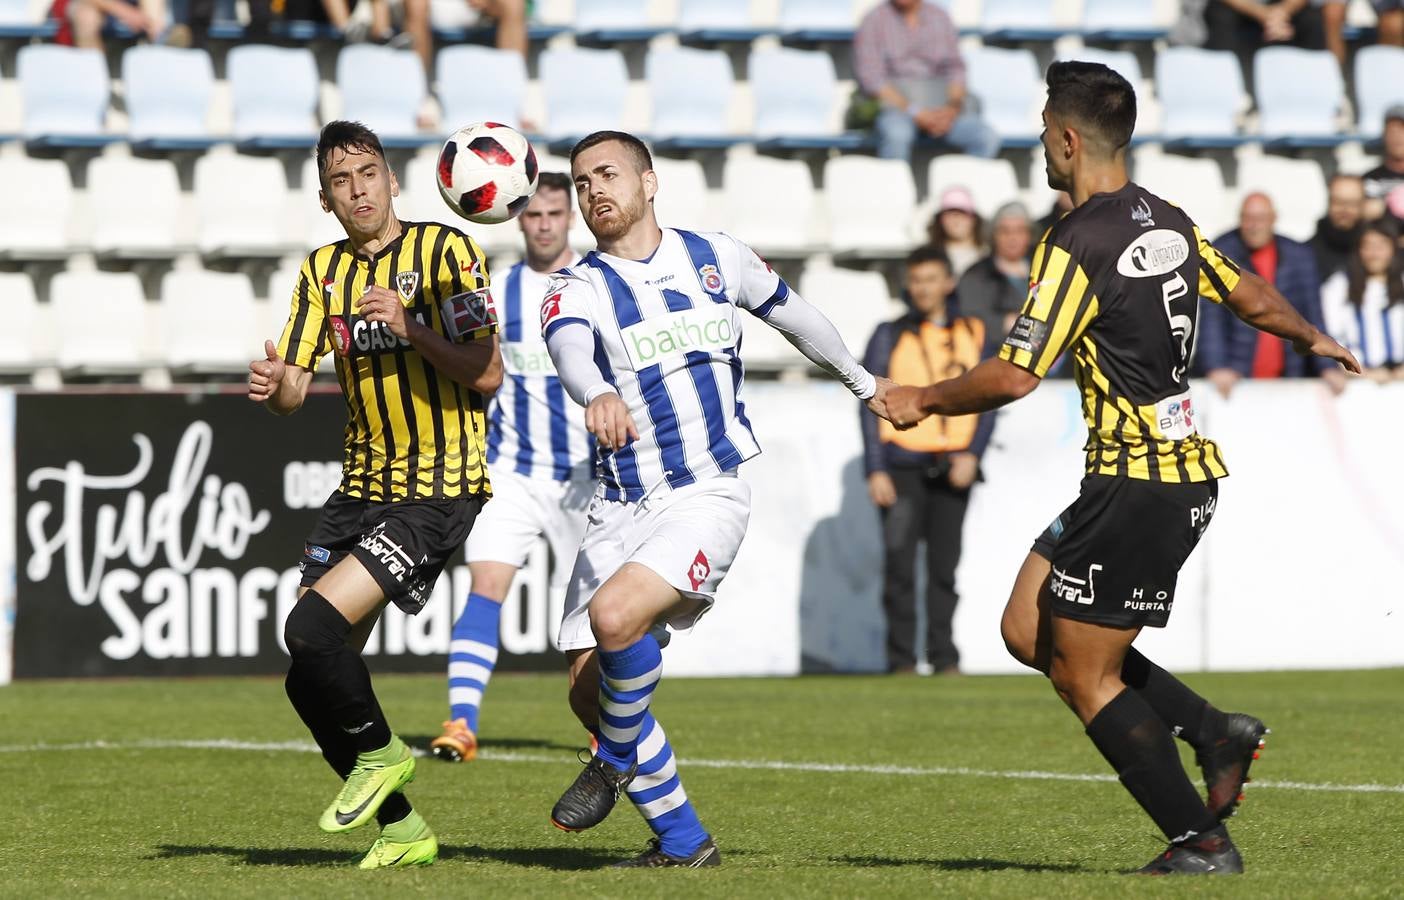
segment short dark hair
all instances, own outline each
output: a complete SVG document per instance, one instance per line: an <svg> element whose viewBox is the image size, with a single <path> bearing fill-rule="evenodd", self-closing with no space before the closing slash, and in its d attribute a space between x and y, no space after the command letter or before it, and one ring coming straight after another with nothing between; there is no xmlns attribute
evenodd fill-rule
<svg viewBox="0 0 1404 900"><path fill-rule="evenodd" d="M572 166L579 154L590 148L603 143L614 141L622 143L633 158L638 172L644 172L653 169L651 154L646 145L636 136L622 131L604 130L591 133L575 144L570 153L570 161Z"/></svg>
<svg viewBox="0 0 1404 900"><path fill-rule="evenodd" d="M905 266L909 269L928 263L939 263L945 267L948 274L953 273L953 266L948 256L941 247L930 244L925 244L917 247L909 253L905 260Z"/></svg>
<svg viewBox="0 0 1404 900"><path fill-rule="evenodd" d="M385 154L379 138L370 128L360 122L344 120L336 120L326 124L321 130L316 150L316 159L319 178L325 175L327 162L332 150L339 149L345 151L372 152L384 160Z"/></svg>
<svg viewBox="0 0 1404 900"><path fill-rule="evenodd" d="M1080 61L1052 62L1047 71L1046 81L1048 87L1047 108L1059 120L1074 123L1086 139L1109 157L1128 146L1135 127L1137 111L1134 88L1123 76L1103 64Z"/></svg>
<svg viewBox="0 0 1404 900"><path fill-rule="evenodd" d="M538 177L537 191L546 188L565 192L568 206L572 203L573 183L569 175L557 172L541 172Z"/></svg>

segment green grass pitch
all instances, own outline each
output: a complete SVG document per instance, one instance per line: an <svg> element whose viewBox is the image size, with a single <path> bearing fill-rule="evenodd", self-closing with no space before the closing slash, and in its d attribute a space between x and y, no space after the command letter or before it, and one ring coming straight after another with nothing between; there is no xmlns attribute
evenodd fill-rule
<svg viewBox="0 0 1404 900"><path fill-rule="evenodd" d="M677 750L686 787L724 853L722 868L699 871L609 871L601 866L644 849L649 833L627 801L590 833L570 835L549 826L548 810L575 775L583 734L566 709L564 676L498 676L487 693L482 757L462 766L424 758L408 794L440 836L441 860L427 869L364 873L353 865L374 838L374 825L348 835L325 836L315 822L337 788L274 679L22 683L0 688L0 791L7 823L0 838L0 895L30 897L564 897L1036 897L1211 896L1299 898L1404 896L1403 669L1360 672L1194 675L1186 679L1225 709L1251 711L1274 728L1243 809L1230 825L1249 869L1242 878L1162 880L1123 877L1163 848L1162 838L1125 792L1044 681L1034 677L881 678L873 677L663 681L653 706ZM417 746L425 747L445 715L443 679L429 676L381 676L376 683L393 728Z"/></svg>

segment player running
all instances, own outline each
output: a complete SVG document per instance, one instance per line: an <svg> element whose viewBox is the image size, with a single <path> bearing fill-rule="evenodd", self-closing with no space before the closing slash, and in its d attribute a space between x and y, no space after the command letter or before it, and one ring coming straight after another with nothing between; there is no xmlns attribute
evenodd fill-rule
<svg viewBox="0 0 1404 900"><path fill-rule="evenodd" d="M1050 187L1070 192L1075 208L1045 235L1033 258L1028 299L998 355L960 377L922 388L896 387L887 396L892 420L908 426L931 414L956 415L989 411L1030 393L1064 350L1071 350L1089 432L1086 473L1079 496L1036 541L1016 580L1001 627L1012 656L1046 674L1123 783L1171 842L1167 850L1139 871L1146 874L1241 873L1242 861L1223 822L1235 809L1266 728L1252 716L1222 713L1131 646L1142 627L1164 627L1169 617L1179 570L1215 514L1218 479L1228 474L1218 447L1197 432L1187 376L1199 295L1228 306L1242 321L1359 373L1359 365L1348 351L1303 319L1273 287L1217 253L1183 211L1128 180L1124 158L1136 121L1136 100L1131 84L1104 65L1059 61L1048 69L1043 141ZM1193 745L1205 779L1209 802L1202 800L1180 764L1171 731Z"/></svg>
<svg viewBox="0 0 1404 900"><path fill-rule="evenodd" d="M648 149L630 134L603 130L582 139L571 152L572 176L586 222L599 247L553 282L540 312L543 333L563 386L585 409L585 424L600 444L602 473L569 586L559 642L569 661L571 709L598 740L598 751L555 805L551 821L567 831L586 830L606 818L624 789L657 836L649 851L617 865L633 867L693 867L717 865L721 857L680 783L672 750L649 705L660 676L667 629L688 629L708 610L745 534L750 508L750 488L736 475L737 466L760 452L741 400L741 310L780 330L804 355L833 375L881 416L888 382L873 377L852 357L828 319L800 298L748 247L728 235L659 228L651 202L659 188Z"/></svg>

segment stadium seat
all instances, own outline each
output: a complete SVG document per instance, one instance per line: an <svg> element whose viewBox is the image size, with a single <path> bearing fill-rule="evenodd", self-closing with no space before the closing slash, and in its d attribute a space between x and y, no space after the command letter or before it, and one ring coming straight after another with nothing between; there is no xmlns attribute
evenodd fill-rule
<svg viewBox="0 0 1404 900"><path fill-rule="evenodd" d="M818 308L832 321L847 345L860 354L878 324L895 317L885 278L881 273L873 271L857 271L820 265L810 265L805 268L798 285L800 295Z"/></svg>
<svg viewBox="0 0 1404 900"><path fill-rule="evenodd" d="M651 49L645 61L645 73L652 102L653 122L650 132L656 144L675 147L722 146L729 144L727 115L733 81L731 65L725 51L673 47Z"/></svg>
<svg viewBox="0 0 1404 900"><path fill-rule="evenodd" d="M808 166L802 161L733 153L728 158L723 169L723 199L726 230L763 253L778 255L806 255L819 241L810 233L816 218L817 207L814 187Z"/></svg>
<svg viewBox="0 0 1404 900"><path fill-rule="evenodd" d="M986 40L1005 42L1032 42L1053 40L1062 34L1064 30L1055 23L1053 0L984 0L980 26Z"/></svg>
<svg viewBox="0 0 1404 900"><path fill-rule="evenodd" d="M1081 25L1084 38L1101 42L1143 41L1164 37L1170 24L1159 15L1156 0L1084 0Z"/></svg>
<svg viewBox="0 0 1404 900"><path fill-rule="evenodd" d="M755 135L762 141L782 140L791 144L823 146L841 144L842 133L839 128L835 69L832 55L826 52L781 47L754 50L749 57L749 79L755 107Z"/></svg>
<svg viewBox="0 0 1404 900"><path fill-rule="evenodd" d="M1170 47L1156 54L1154 79L1163 111L1161 134L1164 141L1194 146L1232 146L1241 142L1237 122L1238 115L1243 106L1243 80L1239 61L1232 52L1203 50L1191 47Z"/></svg>
<svg viewBox="0 0 1404 900"><path fill-rule="evenodd" d="M426 97L425 73L418 57L411 50L399 50L373 44L352 44L341 49L336 62L336 80L343 102L341 118L362 122L377 132L383 142L391 146L421 143L426 139L419 132L416 117Z"/></svg>
<svg viewBox="0 0 1404 900"><path fill-rule="evenodd" d="M1135 88L1140 88L1142 74L1140 65L1135 54L1129 51L1114 51L1091 47L1085 47L1075 53L1060 57L1060 59L1072 59L1103 64L1120 74Z"/></svg>
<svg viewBox="0 0 1404 900"><path fill-rule="evenodd" d="M400 218L408 221L437 222L452 226L470 235L489 255L507 250L521 249L521 234L517 224L481 225L460 218L449 208L440 195L434 175L438 153L436 148L425 148L407 163L403 171L399 173L401 192L394 205Z"/></svg>
<svg viewBox="0 0 1404 900"><path fill-rule="evenodd" d="M261 347L263 340L271 339L277 344L291 312L292 299L299 286L301 274L301 260L281 265L270 274L267 289L267 297L258 312L261 317L255 324L257 342L256 346Z"/></svg>
<svg viewBox="0 0 1404 900"><path fill-rule="evenodd" d="M654 170L658 178L659 190L654 199L655 213L660 225L703 231L716 230L718 224L711 213L705 174L701 163L693 159L654 158Z"/></svg>
<svg viewBox="0 0 1404 900"><path fill-rule="evenodd" d="M181 206L180 186L175 165L170 160L104 156L93 160L88 169L89 212L93 228L91 245L100 256L130 259L169 259L190 244L187 233L183 235L179 218Z"/></svg>
<svg viewBox="0 0 1404 900"><path fill-rule="evenodd" d="M830 225L830 244L835 254L867 256L901 256L910 250L911 242L908 228L916 207L916 189L911 167L907 160L884 159L850 154L830 158L823 167L824 193Z"/></svg>
<svg viewBox="0 0 1404 900"><path fill-rule="evenodd" d="M0 272L0 295L5 298L5 328L0 330L0 372L11 373L27 371L38 366L52 363L51 337L46 309L38 302L33 282L24 272Z"/></svg>
<svg viewBox="0 0 1404 900"><path fill-rule="evenodd" d="M110 88L106 62L101 51L46 44L29 44L19 49L17 57L17 72L23 104L23 133L26 140L37 144L60 146L100 146L120 138L104 131Z"/></svg>
<svg viewBox="0 0 1404 900"><path fill-rule="evenodd" d="M1214 160L1163 153L1158 146L1146 146L1135 151L1132 175L1134 181L1153 193L1181 207L1197 224L1206 238L1212 240L1232 225L1236 218L1236 212L1228 208L1222 170Z"/></svg>
<svg viewBox="0 0 1404 900"><path fill-rule="evenodd" d="M857 24L853 0L782 0L778 20L780 32L786 39L808 41L829 41L850 39Z"/></svg>
<svg viewBox="0 0 1404 900"><path fill-rule="evenodd" d="M1385 112L1390 106L1404 102L1404 48L1381 45L1360 48L1356 51L1354 65L1354 83L1358 106L1358 132L1369 139L1379 137L1383 129Z"/></svg>
<svg viewBox="0 0 1404 900"><path fill-rule="evenodd" d="M61 369L86 374L136 374L148 364L147 343L151 329L140 280L134 273L64 271L57 274L50 284L51 318L56 323L64 323L56 332L56 358Z"/></svg>
<svg viewBox="0 0 1404 900"><path fill-rule="evenodd" d="M5 213L0 219L0 258L11 260L64 259L71 251L69 222L73 207L73 187L68 167L62 160L39 159L26 156L0 156L0 182L7 186Z"/></svg>
<svg viewBox="0 0 1404 900"><path fill-rule="evenodd" d="M662 32L661 28L649 25L649 0L588 0L588 2L576 2L573 30L578 41L594 43L610 43L647 40Z"/></svg>
<svg viewBox="0 0 1404 900"><path fill-rule="evenodd" d="M1045 93L1043 82L1034 54L1030 50L982 47L963 52L969 91L980 100L982 119L997 131L1006 145L1031 146L1036 143L1041 127L1040 111Z"/></svg>
<svg viewBox="0 0 1404 900"><path fill-rule="evenodd" d="M283 225L287 218L286 201L288 193L282 164L277 158L213 152L204 154L196 161L193 180L198 219L196 243L201 253L209 257L222 258L277 257L296 247L285 237Z"/></svg>
<svg viewBox="0 0 1404 900"><path fill-rule="evenodd" d="M986 159L956 154L943 154L931 159L928 171L927 194L929 200L924 206L927 218L933 213L941 195L947 188L958 186L967 188L973 197L977 213L988 221L1000 205L1020 197L1017 175L1012 163L1004 158Z"/></svg>
<svg viewBox="0 0 1404 900"><path fill-rule="evenodd" d="M236 140L256 148L311 146L316 141L317 109L320 89L316 62L311 50L305 47L290 48L251 44L229 49L226 66L232 98L234 124L233 131Z"/></svg>
<svg viewBox="0 0 1404 900"><path fill-rule="evenodd" d="M58 32L58 23L54 20L46 18L49 3L37 4L28 0L0 0L0 39L12 39L51 38Z"/></svg>
<svg viewBox="0 0 1404 900"><path fill-rule="evenodd" d="M1295 240L1308 241L1314 236L1317 221L1325 214L1328 196L1325 179L1320 165L1312 159L1293 159L1263 153L1240 159L1233 199L1233 212L1235 217L1243 195L1259 190L1272 198L1277 214L1276 232Z"/></svg>
<svg viewBox="0 0 1404 900"><path fill-rule="evenodd" d="M167 365L173 369L197 372L246 372L250 359L262 356L262 341L255 337L265 329L259 319L252 286L246 274L193 269L168 272L161 281L161 305L164 358Z"/></svg>
<svg viewBox="0 0 1404 900"><path fill-rule="evenodd" d="M1344 88L1339 66L1328 50L1314 51L1292 47L1274 46L1259 50L1253 59L1255 92L1259 114L1259 131L1265 140L1296 146L1336 145L1341 139L1336 119L1344 99Z"/></svg>
<svg viewBox="0 0 1404 900"><path fill-rule="evenodd" d="M315 158L308 157L303 164L301 174L301 188L295 201L304 224L301 244L308 250L346 238L346 233L332 213L322 211L319 200L320 180ZM404 219L404 213L396 202L397 213Z"/></svg>
<svg viewBox="0 0 1404 900"><path fill-rule="evenodd" d="M493 121L520 128L521 113L527 86L526 60L517 52L466 44L445 47L438 52L435 65L437 94L443 110L442 121L447 132L474 122Z"/></svg>
<svg viewBox="0 0 1404 900"><path fill-rule="evenodd" d="M751 18L751 0L680 0L677 27L683 41L713 42L730 41L749 41L765 32L755 26Z"/></svg>
<svg viewBox="0 0 1404 900"><path fill-rule="evenodd" d="M544 97L547 115L546 134L555 141L565 142L602 129L617 129L622 127L628 83L628 76L623 55L616 49L550 48L541 53L539 61L539 80Z"/></svg>
<svg viewBox="0 0 1404 900"><path fill-rule="evenodd" d="M213 64L207 51L151 45L139 45L128 48L122 55L121 71L125 89L125 103L129 118L129 138L135 144L158 149L200 149L212 144L207 118L214 86Z"/></svg>

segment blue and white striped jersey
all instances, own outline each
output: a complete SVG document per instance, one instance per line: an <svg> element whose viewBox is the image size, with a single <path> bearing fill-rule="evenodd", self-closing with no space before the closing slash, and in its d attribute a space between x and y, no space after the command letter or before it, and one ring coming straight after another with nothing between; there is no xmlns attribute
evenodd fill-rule
<svg viewBox="0 0 1404 900"><path fill-rule="evenodd" d="M500 314L500 348L504 366L504 379L491 404L488 417L487 462L530 478L559 481L593 478L594 438L585 430L583 411L566 396L548 352L537 317L550 277L519 262L509 271L496 298Z"/></svg>
<svg viewBox="0 0 1404 900"><path fill-rule="evenodd" d="M541 326L546 337L571 324L585 324L593 333L595 365L628 406L641 437L617 452L601 454L601 473L607 499L637 501L660 488L675 489L731 469L760 452L740 396L744 371L739 352L742 337L741 308L763 319L790 296L789 287L746 245L724 233L699 233L665 228L660 246L649 260L633 261L591 251L580 263L559 272L541 307Z"/></svg>

